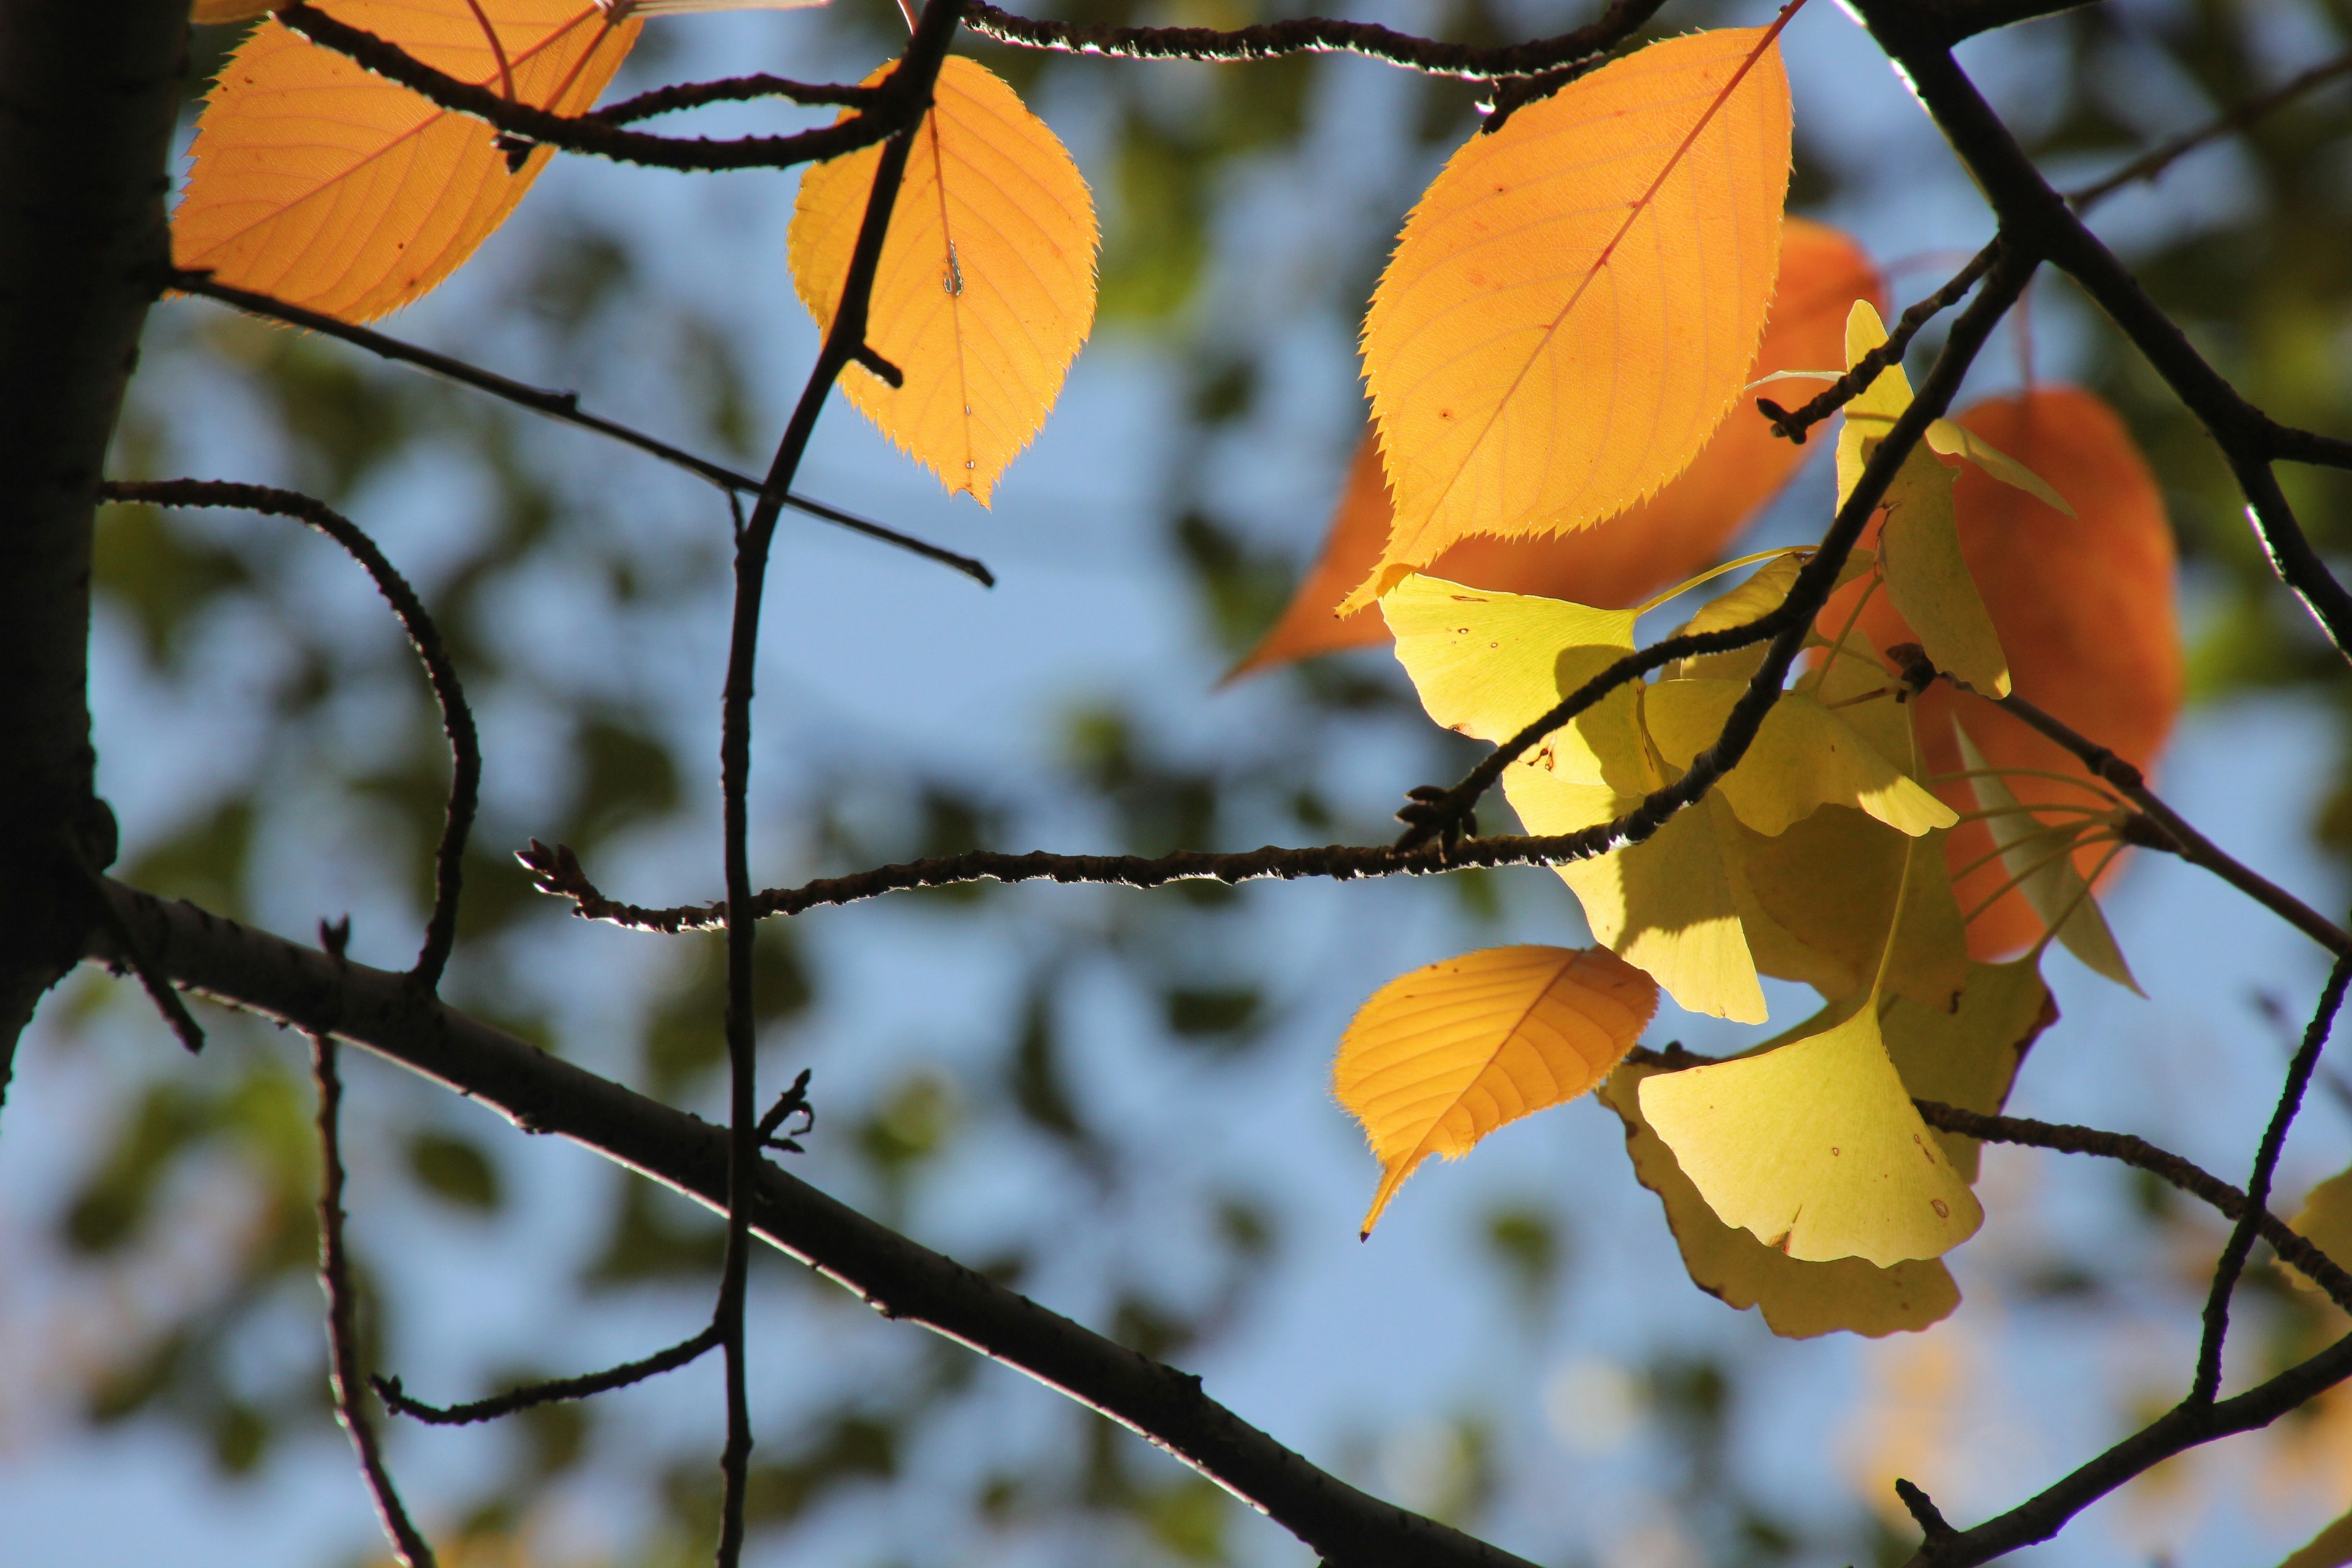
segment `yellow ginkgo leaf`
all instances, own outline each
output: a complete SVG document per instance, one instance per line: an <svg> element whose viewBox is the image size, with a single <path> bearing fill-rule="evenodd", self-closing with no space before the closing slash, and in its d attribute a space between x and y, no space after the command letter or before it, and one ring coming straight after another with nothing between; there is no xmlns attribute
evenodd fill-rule
<svg viewBox="0 0 2352 1568"><path fill-rule="evenodd" d="M1951 1314L1961 1298L1947 1267L1939 1260L1905 1260L1884 1269L1858 1258L1804 1262L1764 1245L1747 1230L1726 1226L1713 1212L1640 1112L1640 1087L1659 1068L1628 1063L1616 1068L1596 1095L1621 1118L1638 1180L1658 1196L1692 1281L1738 1310L1759 1306L1769 1331L1783 1338L1808 1338L1840 1331L1877 1338L1895 1331L1922 1330Z"/></svg>
<svg viewBox="0 0 2352 1568"><path fill-rule="evenodd" d="M1576 894L1596 940L1649 974L1685 1009L1748 1023L1764 1022L1767 1012L1721 840L1734 823L1719 796L1712 795L1669 817L1648 839L1594 858L1559 865L1554 869ZM1549 836L1571 832L1609 821L1639 803L1605 786L1562 778L1540 750L1504 772L1505 795L1530 834Z"/></svg>
<svg viewBox="0 0 2352 1568"><path fill-rule="evenodd" d="M356 322L408 304L439 284L505 221L552 153L541 146L511 165L493 130L470 116L453 113L269 20L231 56L198 123L186 193L173 216L173 259L180 268L210 270L217 280ZM589 110L635 43L641 22L616 22L589 0L331 0L333 17L383 37L437 70L562 115Z"/></svg>
<svg viewBox="0 0 2352 1568"><path fill-rule="evenodd" d="M1937 459L1924 442L1911 450L1881 501L1885 519L1877 541L1878 559L1890 605L1915 628L1930 660L1977 691L1995 699L2009 695L2011 681L2006 655L1961 552L1953 507L1954 473ZM1899 365L1890 365L1847 408L1837 452L1840 505L1849 496L1875 445L1911 403L1911 391ZM1884 343L1886 335L1876 311L1867 301L1856 301L1849 316L1847 341L1850 363Z"/></svg>
<svg viewBox="0 0 2352 1568"><path fill-rule="evenodd" d="M1773 29L1710 31L1663 40L1582 78L1463 146L1417 203L1377 289L1363 332L1364 364L1394 498L1395 520L1380 563L1340 609L1347 614L1467 535L1523 536L1580 530L1633 505L1684 470L1738 399L1758 350L1775 282L1791 136L1788 89Z"/></svg>
<svg viewBox="0 0 2352 1568"><path fill-rule="evenodd" d="M1097 226L1090 195L1066 148L1007 84L976 61L951 56L942 64L934 100L908 159L873 288L867 344L904 376L897 389L861 365L845 371L841 384L849 399L907 453L933 470L950 492L967 492L986 506L1000 474L1040 428L1094 320ZM829 327L837 308L881 153L878 145L815 166L803 176L787 238L797 294L821 326ZM894 68L883 66L866 79L877 84Z"/></svg>
<svg viewBox="0 0 2352 1568"><path fill-rule="evenodd" d="M1758 567L1747 579L1706 602L1677 633L1701 633L1727 629L1753 622L1782 605L1811 552L1779 553ZM1763 663L1769 645L1761 642L1740 649L1683 659L1674 668L1677 676L1747 681ZM1849 553L1832 591L1867 574L1874 566L1872 552L1858 550Z"/></svg>
<svg viewBox="0 0 2352 1568"><path fill-rule="evenodd" d="M1648 977L1605 952L1528 945L1485 950L1419 969L1388 983L1358 1011L1340 1044L1333 1069L1334 1095L1361 1123L1384 1173L1360 1230L1367 1236L1401 1184L1431 1153L1456 1159L1502 1125L1585 1093L1624 1057L1655 1012L1656 989Z"/></svg>
<svg viewBox="0 0 2352 1568"><path fill-rule="evenodd" d="M2320 1182L2311 1189L2299 1211L2289 1226L2344 1268L2352 1268L2352 1169ZM2291 1281L2299 1288L2314 1292L2321 1289L2288 1264L2281 1262Z"/></svg>
<svg viewBox="0 0 2352 1568"><path fill-rule="evenodd" d="M1600 610L1555 599L1490 592L1414 574L1383 596L1380 604L1395 640L1395 651L1432 718L1445 728L1497 744L1510 739L1633 647L1633 612ZM1634 692L1630 685L1619 689L1574 721L1568 733L1552 736L1553 769L1582 783L1609 783L1632 793L1649 787L1632 768L1639 749Z"/></svg>
<svg viewBox="0 0 2352 1568"><path fill-rule="evenodd" d="M1983 1216L1978 1202L1917 1112L1882 1039L1874 994L1865 995L1848 1019L1809 1037L1756 1056L1651 1078L1639 1087L1640 1108L1717 1215L1795 1258L1817 1262L1857 1256L1883 1268L1907 1259L1937 1258L1973 1235Z"/></svg>
<svg viewBox="0 0 2352 1568"><path fill-rule="evenodd" d="M1769 836L1779 835L1825 805L1854 805L1907 835L1953 826L1957 814L1886 760L1835 713L1804 692L1790 691L1774 703L1740 761L1717 785L1743 823ZM1646 689L1643 710L1649 732L1664 761L1682 769L1717 740L1734 707L1748 689L1745 681L1697 679L1660 681Z"/></svg>
<svg viewBox="0 0 2352 1568"><path fill-rule="evenodd" d="M1990 767L1964 728L1953 725L1970 784L2004 867L2043 924L2072 954L2095 972L2144 996L2119 949L2089 886L2074 863L2074 843L2096 819L2070 815L2052 826L2028 811Z"/></svg>
<svg viewBox="0 0 2352 1568"><path fill-rule="evenodd" d="M1952 420L1940 418L1931 423L1925 434L1926 442L1936 453L1965 458L1991 477L2025 492L2068 517L2076 516L2074 507L2041 477L1994 447L1979 434Z"/></svg>
<svg viewBox="0 0 2352 1568"><path fill-rule="evenodd" d="M1758 921L1748 917L1750 941L1763 972L1812 984L1832 1001L1851 995L1873 984L1890 930L1896 942L1881 984L1884 994L1948 1014L1958 1003L1969 974L1966 931L1943 858L1940 834L1923 840L1905 879L1906 840L1856 809L1827 805L1777 837L1752 837L1741 863L1744 880L1773 929L1802 951L1799 957L1759 941ZM1905 900L1899 922L1895 918L1898 894Z"/></svg>
<svg viewBox="0 0 2352 1568"><path fill-rule="evenodd" d="M2059 1016L2057 1006L2032 960L2022 959L2001 964L1970 963L1958 1008L1948 1009L1900 999L1885 1010L1880 1021L1887 1051L1911 1096L1988 1115L2001 1110L2021 1062L2033 1043ZM1934 1133L1960 1178L1973 1184L1978 1175L1979 1146L1976 1139L1939 1130ZM1920 866L1933 858L1924 846L1919 854Z"/></svg>

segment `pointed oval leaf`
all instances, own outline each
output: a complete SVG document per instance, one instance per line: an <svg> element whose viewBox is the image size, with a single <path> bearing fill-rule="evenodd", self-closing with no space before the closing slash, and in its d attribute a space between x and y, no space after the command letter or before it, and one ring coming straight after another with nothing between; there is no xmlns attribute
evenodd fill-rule
<svg viewBox="0 0 2352 1568"><path fill-rule="evenodd" d="M1609 608L1629 607L1707 568L1815 450L1780 439L1751 408L1735 407L1685 470L1645 500L1590 528L1565 535L1467 538L1445 550L1430 566L1428 574L1486 589L1551 597ZM1342 616L1338 608L1377 563L1394 518L1376 433L1368 430L1349 471L1321 553L1276 623L1228 679L1314 655L1387 640L1387 624L1370 605ZM1883 287L1875 268L1856 241L1835 228L1791 216L1784 225L1778 284L1754 374L1841 362L1844 316L1855 298L1877 298Z"/></svg>
<svg viewBox="0 0 2352 1568"><path fill-rule="evenodd" d="M1590 74L1461 148L1414 207L1376 292L1364 331L1364 363L1395 500L1396 521L1377 568L1342 607L1353 609L1470 534L1520 536L1585 529L1652 494L1687 466L1738 398L1756 354L1773 288L1790 158L1788 85L1771 30L1733 29L1665 39Z"/></svg>
<svg viewBox="0 0 2352 1568"><path fill-rule="evenodd" d="M1640 1108L1718 1217L1798 1259L1818 1262L1857 1256L1883 1268L1907 1259L1937 1258L1973 1235L1982 1220L1980 1205L1915 1108L1882 1038L1874 998L1866 996L1850 1018L1819 1034L1756 1056L1652 1078L1640 1086Z"/></svg>
<svg viewBox="0 0 2352 1568"><path fill-rule="evenodd" d="M538 147L512 169L493 129L468 116L455 114L269 20L231 56L199 121L186 194L172 217L174 264L351 321L367 321L415 300L446 279L512 212L552 153ZM636 39L640 22L614 22L589 0L334 0L334 17L383 37L450 77L499 89L550 111L576 115L591 108Z"/></svg>
<svg viewBox="0 0 2352 1568"><path fill-rule="evenodd" d="M1603 951L1527 945L1484 950L1416 970L1384 985L1360 1009L1340 1043L1333 1071L1334 1095L1361 1122L1384 1173L1360 1230L1367 1236L1402 1182L1432 1153L1457 1159L1490 1132L1526 1115L1581 1095L1608 1073L1634 1044L1656 1008L1656 989L1648 977Z"/></svg>
<svg viewBox="0 0 2352 1568"><path fill-rule="evenodd" d="M2017 692L2147 772L2153 767L2180 708L2186 687L2175 596L2176 553L2160 489L2126 426L2105 402L2083 388L2059 385L1981 402L1956 421L2015 457L2073 504L2072 519L1971 468L1961 470L1953 493L1960 546L2011 661ZM2086 788L2035 775L2050 772L2091 782L2074 755L1979 700L1937 683L1917 699L1919 736L1928 773L1948 775L1962 767L1951 724L1959 717L1990 766L2011 770L2006 785L2026 805L2093 803ZM2037 939L2043 929L2022 894L2011 892L1970 924L1971 949L1981 958L2013 952ZM1864 608L1859 628L1880 649L1919 638L1880 595ZM1955 868L1983 860L1994 847L1981 824L1968 822L1953 832L1948 847ZM2000 887L2006 872L1989 862L1957 879L1962 906L1976 909ZM1947 802L1969 810L1975 803L1965 780L1936 786ZM1833 630L1853 606L1833 601L1822 624ZM2086 876L2103 851L2094 846L2074 858Z"/></svg>
<svg viewBox="0 0 2352 1568"><path fill-rule="evenodd" d="M898 389L857 364L845 369L840 383L848 399L914 459L931 468L950 493L967 492L987 506L998 478L1040 428L1095 318L1097 222L1089 191L1063 144L1005 82L975 61L952 56L943 63L934 100L907 164L871 296L868 344L904 375ZM787 242L797 294L822 328L832 324L881 154L878 145L815 166L803 176ZM893 68L885 65L866 79L871 86Z"/></svg>

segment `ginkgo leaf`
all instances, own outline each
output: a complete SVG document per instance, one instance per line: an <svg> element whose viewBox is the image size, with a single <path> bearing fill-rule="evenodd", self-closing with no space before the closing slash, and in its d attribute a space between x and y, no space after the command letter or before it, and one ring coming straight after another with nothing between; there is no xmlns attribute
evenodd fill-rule
<svg viewBox="0 0 2352 1568"><path fill-rule="evenodd" d="M1874 542L1890 605L1907 621L1934 664L1980 692L1996 698L2008 695L2011 683L2005 654L1958 543L1953 504L1955 476L1922 443L1909 453L1882 500L1883 521ZM1889 365L1848 407L1838 447L1839 504L1850 494L1878 439L1911 403L1910 388L1899 365ZM1846 341L1850 364L1885 342L1886 335L1876 311L1865 301L1857 301L1849 318Z"/></svg>
<svg viewBox="0 0 2352 1568"><path fill-rule="evenodd" d="M1782 441L1753 411L1734 408L1685 470L1645 500L1588 529L1569 534L1515 538L1473 536L1450 546L1431 563L1428 574L1486 589L1546 596L1611 608L1627 607L1705 569L1780 489L1815 448ZM1375 566L1394 519L1376 432L1368 430L1346 478L1320 555L1272 628L1227 679L1322 653L1388 640L1385 620L1369 605L1342 616L1338 606ZM1839 360L1846 310L1855 298L1877 298L1882 287L1877 272L1857 243L1835 228L1792 216L1785 221L1774 301L1752 371L1759 374Z"/></svg>
<svg viewBox="0 0 2352 1568"><path fill-rule="evenodd" d="M1360 1229L1367 1236L1401 1184L1429 1154L1458 1159L1488 1133L1515 1120L1581 1095L1609 1072L1632 1047L1655 1011L1656 989L1648 977L1603 951L1527 945L1484 950L1419 969L1387 984L1359 1010L1340 1043L1333 1069L1334 1094L1361 1123L1384 1173Z"/></svg>
<svg viewBox="0 0 2352 1568"><path fill-rule="evenodd" d="M1768 1016L1722 841L1733 824L1727 805L1712 795L1668 818L1649 838L1598 857L1558 865L1553 868L1577 896L1596 940L1653 977L1685 1010L1758 1024ZM1603 785L1571 781L1552 769L1541 749L1504 771L1505 795L1529 833L1547 836L1571 832L1609 821L1639 803Z"/></svg>
<svg viewBox="0 0 2352 1568"><path fill-rule="evenodd" d="M1895 1331L1922 1330L1951 1314L1961 1299L1948 1270L1940 1260L1906 1260L1883 1269L1859 1258L1804 1262L1766 1246L1748 1232L1719 1221L1640 1111L1641 1085L1662 1069L1630 1063L1618 1068L1596 1094L1624 1122L1627 1148L1639 1181L1660 1197L1686 1269L1695 1283L1737 1310L1759 1306L1770 1331L1783 1338L1809 1338L1840 1331L1878 1338Z"/></svg>
<svg viewBox="0 0 2352 1568"><path fill-rule="evenodd" d="M1866 995L1849 1018L1818 1034L1759 1055L1649 1079L1639 1087L1640 1108L1717 1216L1797 1259L1819 1261L1858 1256L1883 1268L1906 1259L1937 1258L1973 1235L1983 1216L1978 1202L1916 1110L1882 1038L1874 997Z"/></svg>
<svg viewBox="0 0 2352 1568"><path fill-rule="evenodd" d="M1783 604L1812 552L1780 554L1759 566L1749 577L1707 602L1678 632L1699 633L1726 629L1754 621ZM1765 661L1769 645L1759 643L1743 648L1683 659L1674 667L1676 677L1737 680L1745 683ZM1869 550L1854 550L1843 564L1832 591L1874 570L1874 558Z"/></svg>
<svg viewBox="0 0 2352 1568"><path fill-rule="evenodd" d="M2182 703L2185 682L2175 591L2174 547L2160 489L2122 421L2096 396L2078 387L2045 386L2028 394L1990 400L1961 413L1957 422L2012 454L2073 501L2080 516L2070 518L1972 468L1960 470L1954 496L1961 548L2000 637L2018 692L2147 772L2155 763ZM1981 700L1937 682L1916 699L1924 763L1932 775L1950 775L1962 767L1951 725L1960 716L1989 764L2002 769L2011 793L2026 805L2096 804L2090 776L2073 754ZM2001 896L1970 924L1971 948L1982 958L2015 952L2037 939L2042 929L2021 893ZM2006 879L1981 824L1967 823L1948 841L1954 867L1979 866L1958 879L1961 900L1970 910L1984 904ZM1879 648L1920 639L1879 595L1864 606L1858 626ZM1937 785L1947 803L1971 808L1975 802L1965 780ZM1852 609L1852 589L1822 617L1824 626L1841 626ZM2095 847L2077 854L2076 864L2088 876L2104 851Z"/></svg>
<svg viewBox="0 0 2352 1568"><path fill-rule="evenodd" d="M2352 1268L2352 1169L2320 1182L2312 1188L2289 1226L2346 1268ZM2316 1292L2322 1289L2282 1259L2291 1281L2299 1288Z"/></svg>
<svg viewBox="0 0 2352 1568"><path fill-rule="evenodd" d="M1603 611L1555 599L1481 591L1417 574L1402 582L1380 602L1395 640L1395 650L1431 717L1442 726L1498 744L1520 731L1632 648L1633 616L1630 611ZM1629 685L1612 692L1549 740L1549 770L1583 783L1615 784L1632 794L1650 787L1636 770L1640 743L1634 711L1636 695Z"/></svg>
<svg viewBox="0 0 2352 1568"><path fill-rule="evenodd" d="M1944 1008L1899 999L1882 1015L1881 1026L1888 1053L1911 1096L1990 1115L2000 1112L2025 1055L2041 1034L2058 1020L2058 1008L2033 961L2021 960L2002 964L1970 963L1957 1008ZM1973 1184L1979 1173L1979 1142L1965 1135L1937 1130L1934 1133L1960 1178Z"/></svg>
<svg viewBox="0 0 2352 1568"><path fill-rule="evenodd" d="M2352 1511L2348 1511L2324 1528L2311 1540L2284 1559L2277 1568L2343 1568L2352 1562Z"/></svg>
<svg viewBox="0 0 2352 1568"><path fill-rule="evenodd" d="M1717 786L1743 823L1768 836L1777 836L1825 805L1854 805L1906 834L1916 835L1956 822L1952 810L1886 760L1838 716L1808 694L1790 690L1775 701L1743 756ZM1714 744L1748 685L1729 679L1688 679L1661 681L1646 689L1643 705L1644 722L1664 762L1685 769L1699 752Z"/></svg>
<svg viewBox="0 0 2352 1568"><path fill-rule="evenodd" d="M1759 942L1756 920L1748 919L1750 941L1762 971L1812 984L1832 1001L1871 986L1890 930L1895 932L1895 951L1886 961L1882 992L1946 1014L1958 1005L1970 973L1963 917L1945 868L1938 837L1924 841L1905 879L1906 840L1898 833L1849 807L1823 807L1775 839L1758 836L1742 859L1741 870L1753 897L1776 932L1802 950L1801 957ZM1904 900L1899 924L1895 917L1898 893Z"/></svg>
<svg viewBox="0 0 2352 1568"><path fill-rule="evenodd" d="M1931 423L1925 433L1926 445L1939 454L1961 458L1993 479L2023 491L2070 519L2076 515L2072 505L2042 479L1994 447L1980 435L1951 420L1940 418Z"/></svg>
<svg viewBox="0 0 2352 1568"><path fill-rule="evenodd" d="M1006 83L975 61L952 56L943 63L929 111L908 159L873 288L867 344L904 375L897 389L862 365L843 373L845 395L907 453L933 470L950 493L968 492L985 506L1003 470L1034 437L1059 395L1067 368L1092 328L1097 223L1087 185L1062 143ZM817 165L803 175L787 239L796 292L822 327L833 322L882 151L877 145ZM895 68L886 64L866 79L872 86Z"/></svg>
<svg viewBox="0 0 2352 1568"><path fill-rule="evenodd" d="M1733 405L1754 362L1773 289L1790 159L1790 109L1774 31L1738 29L1667 38L1591 73L1462 147L1415 205L1375 293L1363 334L1365 369L1395 501L1395 521L1379 563L1341 608L1356 609L1465 536L1558 533L1587 527L1649 496L1686 467Z"/></svg>
<svg viewBox="0 0 2352 1568"><path fill-rule="evenodd" d="M269 20L231 56L198 123L187 189L172 219L175 265L211 271L216 279L356 322L372 319L415 300L447 278L509 215L552 153L537 147L512 167L493 130L472 117L451 112ZM615 22L588 0L330 0L323 7L336 18L384 37L439 71L561 114L589 110L635 43L641 23Z"/></svg>
<svg viewBox="0 0 2352 1568"><path fill-rule="evenodd" d="M2093 971L2144 995L2116 945L2095 896L2072 859L2073 842L2097 819L2070 815L2053 825L2026 811L2003 779L1993 773L1965 728L1956 727L1959 754L1970 774L1969 784L2003 865L2045 929L2053 931L2060 943Z"/></svg>

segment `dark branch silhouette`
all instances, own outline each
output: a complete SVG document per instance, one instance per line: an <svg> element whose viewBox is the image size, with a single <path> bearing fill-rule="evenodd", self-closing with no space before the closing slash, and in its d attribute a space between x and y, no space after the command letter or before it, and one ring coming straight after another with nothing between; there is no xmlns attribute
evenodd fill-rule
<svg viewBox="0 0 2352 1568"><path fill-rule="evenodd" d="M478 1401L445 1407L428 1405L406 1395L400 1377L374 1377L370 1381L388 1409L396 1414L435 1426L457 1426L486 1422L544 1404L583 1399L623 1388L689 1364L720 1343L719 1328L715 1321L689 1338L646 1358L587 1374L526 1384Z"/></svg>

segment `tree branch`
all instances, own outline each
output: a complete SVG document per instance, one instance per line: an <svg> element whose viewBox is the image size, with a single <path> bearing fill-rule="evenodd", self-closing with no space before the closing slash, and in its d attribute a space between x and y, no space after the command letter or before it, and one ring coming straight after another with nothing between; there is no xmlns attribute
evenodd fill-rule
<svg viewBox="0 0 2352 1568"><path fill-rule="evenodd" d="M544 1404L588 1398L631 1385L691 1363L720 1343L719 1328L715 1321L685 1341L644 1358L597 1373L522 1385L481 1400L446 1407L430 1405L406 1395L400 1377L370 1379L373 1385L389 1410L432 1426L458 1426L486 1422Z"/></svg>
<svg viewBox="0 0 2352 1568"><path fill-rule="evenodd" d="M882 87L848 84L806 84L761 73L740 78L662 87L593 110L583 118L618 126L649 118L714 104L781 97L803 105L831 104L869 109L886 101Z"/></svg>
<svg viewBox="0 0 2352 1568"><path fill-rule="evenodd" d="M1380 1501L1328 1475L1203 1394L1199 1380L1129 1350L866 1218L771 1163L759 1163L750 1197L753 1233L844 1286L887 1316L921 1324L1020 1370L1127 1426L1263 1510L1327 1560L1389 1568L1527 1568L1519 1560L1447 1527ZM598 1077L421 994L401 975L350 962L110 881L111 901L177 984L224 1003L363 1047L483 1103L529 1132L560 1134L723 1213L730 1164L727 1131ZM119 958L101 931L90 956L104 961Z"/></svg>
<svg viewBox="0 0 2352 1568"><path fill-rule="evenodd" d="M2245 101L2198 129L2162 142L2098 181L2066 194L2065 200L2078 212L2085 212L2121 188L2139 181L2155 179L2181 158L2201 147L2248 127L2303 95L2352 73L2352 50L2305 71L2269 92Z"/></svg>
<svg viewBox="0 0 2352 1568"><path fill-rule="evenodd" d="M1916 334L1937 315L1958 301L1988 271L1997 258L2000 242L1998 237L1975 255L1964 268L1936 292L1914 303L1901 314L1884 343L1865 354L1828 387L1792 413L1768 400L1759 399L1757 405L1778 435L1801 447L1811 426L1832 415L1869 387L1888 366L1899 364Z"/></svg>
<svg viewBox="0 0 2352 1568"><path fill-rule="evenodd" d="M1532 76L1585 61L1622 44L1660 9L1664 0L1613 0L1599 20L1569 33L1513 45L1487 47L1434 40L1398 32L1374 24L1315 17L1291 19L1231 30L1199 27L1139 27L1033 19L1004 11L985 0L969 0L964 25L976 33L1015 47L1144 59L1181 59L1224 62L1260 60L1303 53L1351 52L1423 72L1475 79Z"/></svg>
<svg viewBox="0 0 2352 1568"><path fill-rule="evenodd" d="M882 140L908 122L908 106L896 76L877 86L885 101L836 123L793 134L723 140L666 137L625 130L594 116L560 115L441 72L373 33L344 23L300 0L291 0L275 12L276 20L315 44L346 56L375 74L408 89L444 109L475 117L508 133L564 150L642 165L688 172L787 167L843 155Z"/></svg>

